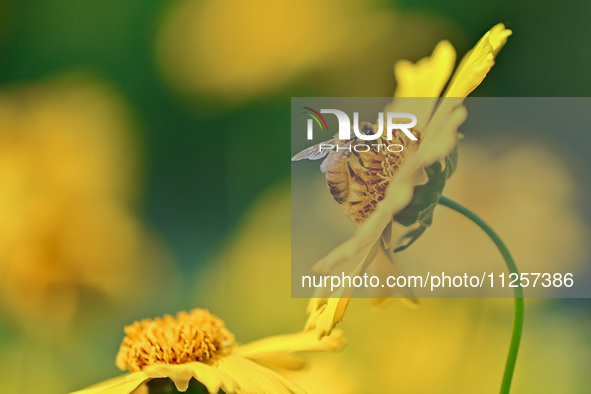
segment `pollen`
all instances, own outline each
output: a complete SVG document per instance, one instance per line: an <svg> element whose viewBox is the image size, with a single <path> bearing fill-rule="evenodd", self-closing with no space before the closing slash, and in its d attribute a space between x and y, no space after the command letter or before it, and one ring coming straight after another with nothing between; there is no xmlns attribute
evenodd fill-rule
<svg viewBox="0 0 591 394"><path fill-rule="evenodd" d="M125 328L126 337L124 338L116 358L116 365L122 370L128 370L132 372L140 371L147 366L157 364L182 364L196 361L205 363L217 357L228 354L232 349L235 343L234 337L225 327L224 322L206 310L195 309L190 312L179 312L176 317L166 315L162 318L148 319L137 321Z"/></svg>

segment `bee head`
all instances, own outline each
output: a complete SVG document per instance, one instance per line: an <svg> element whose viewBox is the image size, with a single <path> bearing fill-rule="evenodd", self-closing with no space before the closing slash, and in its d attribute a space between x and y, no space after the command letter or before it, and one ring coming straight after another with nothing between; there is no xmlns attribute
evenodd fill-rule
<svg viewBox="0 0 591 394"><path fill-rule="evenodd" d="M360 129L360 132L366 135L374 135L375 133L374 129L373 131L373 126L371 123L367 122L362 122Z"/></svg>
<svg viewBox="0 0 591 394"><path fill-rule="evenodd" d="M359 126L359 133L365 135L375 135L376 133L373 128L372 124L368 122L362 122ZM357 137L353 135L350 140L355 140L358 138ZM353 133L353 128L351 128L351 136ZM334 138L338 138L338 134L334 136L336 137Z"/></svg>

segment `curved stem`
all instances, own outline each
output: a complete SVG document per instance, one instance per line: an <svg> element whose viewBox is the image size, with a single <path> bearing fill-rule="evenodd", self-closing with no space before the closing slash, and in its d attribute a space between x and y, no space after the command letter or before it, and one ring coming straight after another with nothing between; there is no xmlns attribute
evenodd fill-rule
<svg viewBox="0 0 591 394"><path fill-rule="evenodd" d="M518 287L514 288L515 309L512 336L504 373L500 394L509 394L520 343L523 325L524 307L523 290L519 279L518 282ZM504 259L510 273L514 273L520 278L518 269L509 251L499 236L493 231L491 227L478 216L466 208L452 200L445 197L441 196L438 203L459 213L467 218L480 227L491 239L495 244L501 253Z"/></svg>

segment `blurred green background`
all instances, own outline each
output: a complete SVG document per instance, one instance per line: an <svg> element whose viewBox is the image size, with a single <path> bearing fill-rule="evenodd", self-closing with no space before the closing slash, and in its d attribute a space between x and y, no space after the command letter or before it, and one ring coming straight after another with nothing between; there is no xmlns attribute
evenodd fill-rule
<svg viewBox="0 0 591 394"><path fill-rule="evenodd" d="M96 302L96 294L84 294L72 319L48 331L45 340L30 340L36 331L29 321L6 313L0 325L5 364L14 364L26 376L32 381L13 392L62 392L75 389L117 374L112 363L124 325L136 319L198 306L227 305L203 290L216 261L240 231L246 213L270 189L287 185L290 171L290 98L294 96L391 96L395 85L391 66L399 59L417 60L430 54L437 41L449 38L460 57L491 27L500 21L514 32L488 77L474 93L479 96L591 96L591 53L589 49L591 3L576 1L436 1L432 0L363 2L327 0L302 2L182 0L178 1L131 0L0 0L0 91L43 90L46 83L83 76L113 96L113 105L129 117L129 134L138 153L135 165L140 167L131 181L136 196L120 198L125 210L150 231L167 265L146 273L137 270L130 273L151 286L143 289L153 296L148 302L134 301L112 313L110 302ZM584 314L580 324L589 329L588 300L561 300L550 304L550 310L572 310L574 314ZM561 150L580 152L568 159L571 166L582 165L575 176L588 176L589 158L567 142L560 142ZM257 331L245 324L246 339ZM70 336L71 347L64 346L64 333ZM35 362L22 355L38 352ZM590 183L585 179L580 186L588 192ZM260 335L277 331L268 326ZM168 272L158 280L158 269ZM99 115L88 122L105 120ZM584 392L582 386L571 392Z"/></svg>

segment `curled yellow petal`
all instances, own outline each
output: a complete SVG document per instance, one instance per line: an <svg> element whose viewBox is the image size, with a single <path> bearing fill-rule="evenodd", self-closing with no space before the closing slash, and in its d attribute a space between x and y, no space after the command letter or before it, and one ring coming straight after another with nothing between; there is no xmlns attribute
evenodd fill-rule
<svg viewBox="0 0 591 394"><path fill-rule="evenodd" d="M505 28L504 24L497 24L483 36L473 49L465 55L451 81L445 96L448 97L466 97L480 84L494 64L494 58L506 42L512 31Z"/></svg>
<svg viewBox="0 0 591 394"><path fill-rule="evenodd" d="M343 318L350 301L350 297L342 297L338 295L334 298L328 298L327 301L326 306L318 315L314 324L315 335L320 339L332 334L334 328Z"/></svg>
<svg viewBox="0 0 591 394"><path fill-rule="evenodd" d="M408 100L404 101L406 111L414 113L418 120L417 127L422 130L431 116L437 99L441 94L445 85L449 79L455 63L456 55L454 48L448 41L441 41L435 48L431 56L422 59L414 64L409 61L405 60L398 61L394 67L394 71L397 82L397 88L394 95L396 97L421 97L421 100ZM396 105L396 99L386 108L385 112L398 112ZM426 98L432 98L432 100L424 99Z"/></svg>
<svg viewBox="0 0 591 394"><path fill-rule="evenodd" d="M335 331L331 336L326 337L319 341L313 333L309 332L302 332L294 334L281 335L270 337L249 343L236 348L235 353L251 359L260 359L298 352L319 351L332 351L340 349L344 343L341 331Z"/></svg>
<svg viewBox="0 0 591 394"><path fill-rule="evenodd" d="M512 34L511 30L505 28L504 24L499 23L490 30L489 41L493 48L493 53L495 57L506 42L508 37Z"/></svg>
<svg viewBox="0 0 591 394"><path fill-rule="evenodd" d="M397 97L439 97L442 91L444 86L449 79L455 63L456 55L454 48L449 42L444 40L437 45L430 57L426 57L414 64L409 61L405 60L398 61L394 68L396 79L398 84L394 96Z"/></svg>

